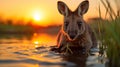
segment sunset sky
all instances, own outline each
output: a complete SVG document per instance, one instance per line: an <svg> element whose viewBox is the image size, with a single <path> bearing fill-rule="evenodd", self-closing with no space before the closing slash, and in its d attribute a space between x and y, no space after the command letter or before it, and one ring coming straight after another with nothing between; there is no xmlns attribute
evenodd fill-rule
<svg viewBox="0 0 120 67"><path fill-rule="evenodd" d="M47 26L48 25L57 24L61 24L63 20L62 21L63 17L63 16L59 14L58 10L57 9L57 1L59 0L0 0L0 17L4 19L6 19L10 18L16 20L23 19L25 21L34 20L34 23L41 25ZM90 7L88 12L87 13L86 15L85 13L85 19L92 17L98 16L98 8L100 1L101 0L89 0L90 4ZM83 0L61 0L65 2L70 9L74 11ZM104 10L103 11L104 13Z"/></svg>

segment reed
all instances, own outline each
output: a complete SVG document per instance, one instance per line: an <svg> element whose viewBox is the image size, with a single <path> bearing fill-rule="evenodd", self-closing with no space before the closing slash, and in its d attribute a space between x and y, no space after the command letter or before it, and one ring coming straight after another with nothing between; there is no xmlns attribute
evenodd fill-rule
<svg viewBox="0 0 120 67"><path fill-rule="evenodd" d="M114 0L115 5L116 3L117 10L114 10L114 8L111 4L111 1L109 0L101 0L101 2L105 9L106 9L106 13L104 17L107 18L105 17L109 16L109 19L105 21L100 20L94 24L92 26L98 29L95 30L97 38L100 40L101 44L99 44L100 51L103 55L104 53L102 52L106 52L107 57L109 61L108 63L108 67L119 67L120 65L120 50L119 52L120 48L120 29L119 31L120 27L120 17L119 13L120 11L120 7L117 6L120 6L118 3L119 2L120 4L120 1ZM101 11L101 7L100 7L101 5L99 5L99 18L103 18L101 16L102 12Z"/></svg>

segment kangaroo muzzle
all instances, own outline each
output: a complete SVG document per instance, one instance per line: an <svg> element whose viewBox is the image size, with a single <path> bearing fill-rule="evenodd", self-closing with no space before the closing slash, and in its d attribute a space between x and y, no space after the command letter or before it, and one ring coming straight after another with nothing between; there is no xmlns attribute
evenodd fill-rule
<svg viewBox="0 0 120 67"><path fill-rule="evenodd" d="M72 39L73 40L77 35L78 31L77 33L77 30L70 30L69 29L68 34L71 40Z"/></svg>

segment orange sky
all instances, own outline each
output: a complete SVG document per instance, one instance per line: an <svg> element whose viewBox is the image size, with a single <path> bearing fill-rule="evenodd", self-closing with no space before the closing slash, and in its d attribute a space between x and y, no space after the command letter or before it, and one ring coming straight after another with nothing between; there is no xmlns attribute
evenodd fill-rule
<svg viewBox="0 0 120 67"><path fill-rule="evenodd" d="M23 19L26 21L30 21L28 20L33 19L34 15L37 12L40 16L40 20L38 21L34 21L38 24L43 25L60 24L61 24L63 20L62 21L63 17L63 16L59 14L58 10L57 9L57 1L59 0L0 0L0 16L1 16L5 18L14 18L16 20L25 18ZM98 5L100 1L98 0L89 0L90 2L90 6L89 10L87 14L85 14L85 19L89 18L90 17L98 16ZM82 0L61 0L63 1L68 5L71 10L75 10L81 1L84 1Z"/></svg>

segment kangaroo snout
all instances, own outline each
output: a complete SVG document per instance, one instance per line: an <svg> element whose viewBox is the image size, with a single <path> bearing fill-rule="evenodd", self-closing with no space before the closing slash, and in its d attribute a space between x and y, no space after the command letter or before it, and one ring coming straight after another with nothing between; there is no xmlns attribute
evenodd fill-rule
<svg viewBox="0 0 120 67"><path fill-rule="evenodd" d="M70 38L70 39L74 39L77 35L78 31L77 33L77 30L70 30L69 29L68 34Z"/></svg>

